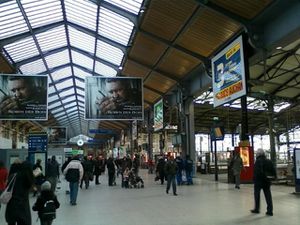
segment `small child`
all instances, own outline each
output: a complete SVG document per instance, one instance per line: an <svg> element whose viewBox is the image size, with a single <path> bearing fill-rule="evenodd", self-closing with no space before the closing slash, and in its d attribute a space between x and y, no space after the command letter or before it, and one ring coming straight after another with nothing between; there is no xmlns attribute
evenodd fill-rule
<svg viewBox="0 0 300 225"><path fill-rule="evenodd" d="M38 215L40 219L40 224L43 225L51 225L56 216L56 209L59 208L60 204L57 199L56 195L54 193L51 189L51 184L49 181L45 181L41 186L41 192L32 208L34 212L35 211L38 211Z"/></svg>

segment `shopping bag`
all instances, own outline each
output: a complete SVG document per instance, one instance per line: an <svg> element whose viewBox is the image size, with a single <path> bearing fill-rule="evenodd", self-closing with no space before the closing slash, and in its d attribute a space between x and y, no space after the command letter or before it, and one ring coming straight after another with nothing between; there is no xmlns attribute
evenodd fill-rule
<svg viewBox="0 0 300 225"><path fill-rule="evenodd" d="M15 183L16 178L16 174L14 174L14 175L8 184L6 188L0 196L0 203L5 204L7 204L10 200L12 198L12 194Z"/></svg>

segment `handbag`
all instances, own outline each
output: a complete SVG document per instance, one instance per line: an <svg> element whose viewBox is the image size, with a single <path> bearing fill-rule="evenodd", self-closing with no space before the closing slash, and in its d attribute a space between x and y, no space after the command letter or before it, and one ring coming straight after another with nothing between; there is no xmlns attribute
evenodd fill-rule
<svg viewBox="0 0 300 225"><path fill-rule="evenodd" d="M14 186L15 185L16 177L17 174L14 174L14 175L3 192L0 196L0 203L5 204L7 204L10 200L11 199Z"/></svg>

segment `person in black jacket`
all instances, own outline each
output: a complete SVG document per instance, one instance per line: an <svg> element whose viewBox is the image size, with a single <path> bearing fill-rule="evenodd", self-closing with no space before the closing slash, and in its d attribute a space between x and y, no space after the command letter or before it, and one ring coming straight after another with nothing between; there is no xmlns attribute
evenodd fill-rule
<svg viewBox="0 0 300 225"><path fill-rule="evenodd" d="M275 168L271 160L267 159L263 150L262 149L258 149L256 155L256 160L254 166L254 194L255 206L253 210L250 211L253 213L259 213L260 207L260 193L261 189L263 190L265 197L267 205L267 210L266 215L273 216L273 207L271 191L271 181L269 177L276 177L276 173Z"/></svg>
<svg viewBox="0 0 300 225"><path fill-rule="evenodd" d="M9 174L9 182L16 173L16 178L15 183L12 194L12 197L8 203L6 208L5 215L6 220L8 225L22 224L23 225L31 225L31 214L29 200L29 192L33 184L34 179L32 169L29 163L25 162L21 162L20 160L16 160L11 166Z"/></svg>
<svg viewBox="0 0 300 225"><path fill-rule="evenodd" d="M114 182L115 176L115 171L116 173L114 160L112 156L111 155L107 161L108 177L108 182L109 186L113 186L115 181Z"/></svg>
<svg viewBox="0 0 300 225"><path fill-rule="evenodd" d="M51 184L49 181L45 181L41 186L41 193L39 197L37 199L35 203L32 208L34 212L35 211L38 211L38 217L39 215L41 225L51 225L55 216L56 209L59 208L60 204L57 199L56 195L54 193L51 188ZM53 218L45 218L50 216L44 214L44 207L46 207L46 203L51 201L53 205L53 207L54 207L52 212L54 216L53 217L50 215Z"/></svg>
<svg viewBox="0 0 300 225"><path fill-rule="evenodd" d="M56 162L56 157L53 155L49 161L47 162L46 169L46 176L47 180L51 183L51 189L54 193L55 192L58 180L59 180L59 165L57 161Z"/></svg>

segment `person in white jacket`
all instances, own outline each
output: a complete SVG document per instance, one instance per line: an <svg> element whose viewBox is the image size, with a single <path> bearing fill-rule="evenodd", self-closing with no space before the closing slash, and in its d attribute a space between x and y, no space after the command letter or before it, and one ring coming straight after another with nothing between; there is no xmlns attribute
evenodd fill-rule
<svg viewBox="0 0 300 225"><path fill-rule="evenodd" d="M63 172L67 181L69 182L70 194L70 204L72 205L76 205L77 203L77 199L79 183L83 176L84 170L78 156L74 156L73 158L64 170Z"/></svg>

